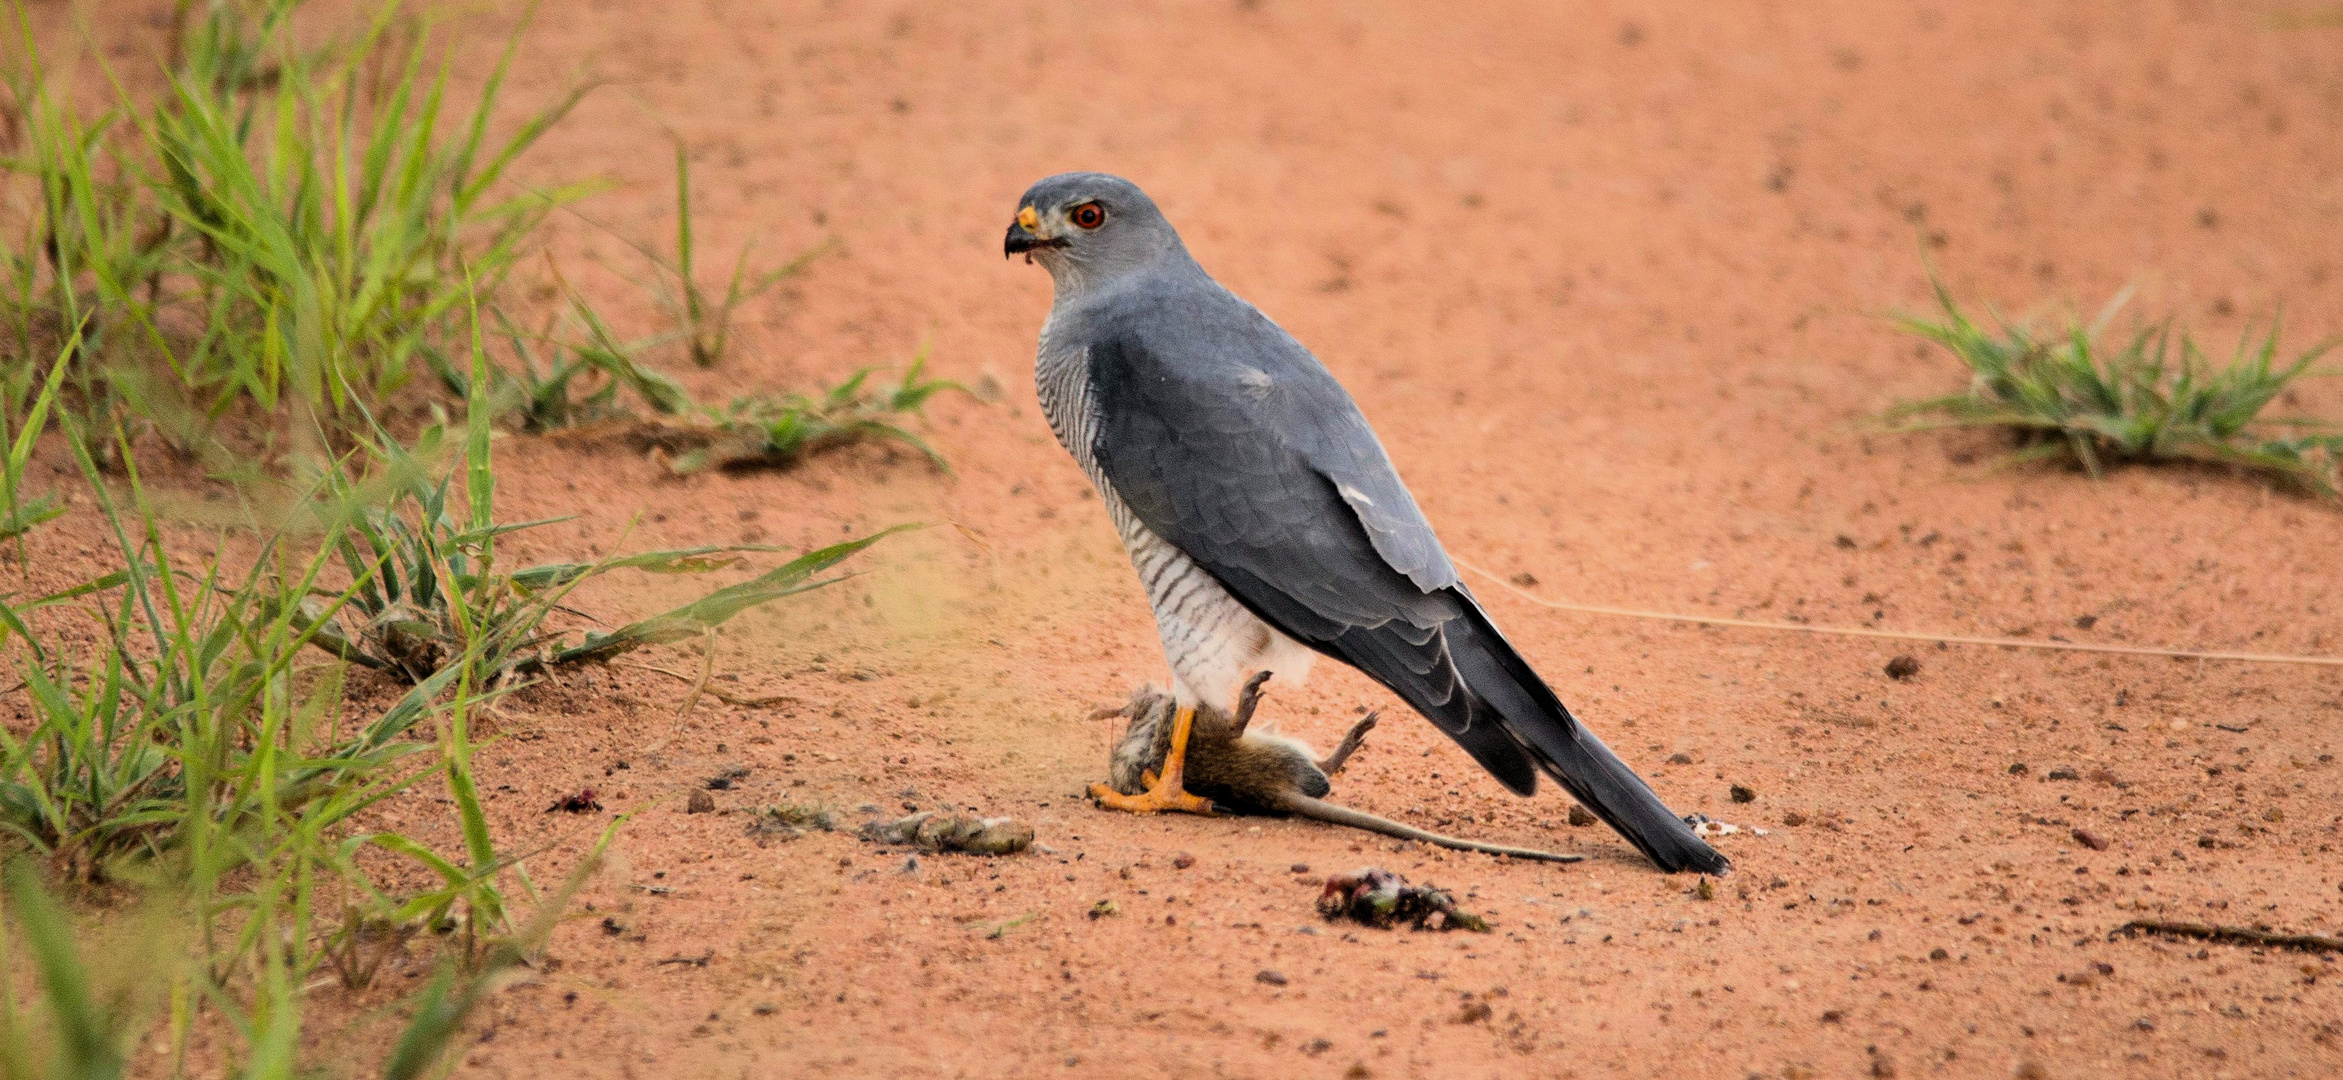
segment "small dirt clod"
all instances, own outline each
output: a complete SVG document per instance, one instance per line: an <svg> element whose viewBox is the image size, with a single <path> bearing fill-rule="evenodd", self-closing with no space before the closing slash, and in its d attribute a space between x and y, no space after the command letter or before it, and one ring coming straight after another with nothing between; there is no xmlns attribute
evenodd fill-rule
<svg viewBox="0 0 2343 1080"><path fill-rule="evenodd" d="M696 789L691 791L687 799L686 812L692 814L711 813L717 808L714 798L707 790Z"/></svg>
<svg viewBox="0 0 2343 1080"><path fill-rule="evenodd" d="M2092 832L2078 827L2071 831L2072 838L2077 842L2094 851L2106 851L2110 845L2110 841Z"/></svg>
<svg viewBox="0 0 2343 1080"><path fill-rule="evenodd" d="M1729 796L1732 802L1743 804L1755 801L1757 796L1754 790L1746 785L1734 784L1729 787Z"/></svg>
<svg viewBox="0 0 2343 1080"><path fill-rule="evenodd" d="M1568 824L1575 827L1585 827L1597 824L1598 818L1583 806L1574 804L1569 809L1567 817Z"/></svg>
<svg viewBox="0 0 2343 1080"><path fill-rule="evenodd" d="M1899 680L1909 680L1918 674L1921 668L1920 662L1914 657L1909 655L1899 655L1889 660L1883 671L1890 677Z"/></svg>

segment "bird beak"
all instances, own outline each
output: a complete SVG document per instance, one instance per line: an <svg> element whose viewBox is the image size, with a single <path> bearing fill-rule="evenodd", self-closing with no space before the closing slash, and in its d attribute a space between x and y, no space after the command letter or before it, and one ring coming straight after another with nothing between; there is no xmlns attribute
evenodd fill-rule
<svg viewBox="0 0 2343 1080"><path fill-rule="evenodd" d="M1038 213L1029 205L1020 210L1014 223L1009 227L1004 243L1004 258L1025 252L1030 263L1032 250L1042 248L1067 246L1064 238L1043 236L1040 231L1041 225Z"/></svg>

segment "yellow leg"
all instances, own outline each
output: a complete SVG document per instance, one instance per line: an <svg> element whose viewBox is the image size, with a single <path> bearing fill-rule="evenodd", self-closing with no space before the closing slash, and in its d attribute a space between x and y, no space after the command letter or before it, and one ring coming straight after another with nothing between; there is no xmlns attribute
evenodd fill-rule
<svg viewBox="0 0 2343 1080"><path fill-rule="evenodd" d="M1147 789L1137 795L1125 795L1104 784L1094 784L1088 789L1094 800L1103 807L1137 813L1151 813L1175 811L1209 815L1214 811L1209 800L1188 793L1183 789L1185 756L1193 725L1194 711L1191 706L1177 709L1169 749L1160 775L1143 774Z"/></svg>

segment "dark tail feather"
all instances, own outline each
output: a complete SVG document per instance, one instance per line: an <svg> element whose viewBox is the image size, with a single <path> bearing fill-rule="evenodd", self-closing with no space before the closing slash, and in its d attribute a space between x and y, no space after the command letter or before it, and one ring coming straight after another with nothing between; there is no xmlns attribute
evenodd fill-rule
<svg viewBox="0 0 2343 1080"><path fill-rule="evenodd" d="M1524 748L1496 724L1475 723L1471 692L1458 684L1459 676L1443 654L1437 636L1418 643L1400 636L1395 628L1357 628L1337 637L1325 650L1383 683L1462 747L1491 774L1518 795L1529 796L1536 788L1537 767Z"/></svg>
<svg viewBox="0 0 2343 1080"><path fill-rule="evenodd" d="M1730 869L1730 862L1693 833L1615 753L1574 718L1460 586L1466 617L1449 624L1447 638L1456 666L1479 706L1500 719L1505 729L1574 797L1667 872L1694 871L1717 875Z"/></svg>

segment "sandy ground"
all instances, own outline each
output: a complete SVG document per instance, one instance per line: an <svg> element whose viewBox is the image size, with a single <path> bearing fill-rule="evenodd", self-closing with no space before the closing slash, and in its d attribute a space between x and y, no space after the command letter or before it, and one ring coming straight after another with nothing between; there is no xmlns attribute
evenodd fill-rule
<svg viewBox="0 0 2343 1080"><path fill-rule="evenodd" d="M938 372L1003 388L997 403L943 398L931 434L954 471L862 450L793 470L676 480L628 454L513 438L500 444L504 517L582 514L514 545L550 557L657 543L827 541L901 521L938 525L877 548L852 583L734 623L714 659L722 686L795 698L772 709L684 703L683 681L617 667L514 699L482 761L508 843L558 841L537 878L554 877L604 822L542 812L580 786L634 816L540 977L497 996L458 1076L1639 1076L2322 1077L2343 1073L2343 964L2300 954L2107 937L2136 916L2343 931L2343 681L2335 670L1913 646L1563 616L1477 582L1504 627L1572 705L1678 808L1768 830L1719 841L1739 867L1706 902L1603 830L1564 825L1565 797L1511 798L1423 722L1388 713L1335 797L1414 822L1592 856L1566 868L1427 853L1304 822L1112 816L1075 796L1103 772L1109 725L1087 717L1162 669L1143 599L1098 503L1040 420L1028 373L1047 275L999 256L1000 233L1033 178L1076 167L1127 174L1153 192L1206 267L1302 338L1355 393L1454 554L1555 598L1704 613L1956 633L2332 655L2341 646L2335 511L2215 471L1989 472L1985 438L1880 435L1866 421L1891 402L1959 387L1959 370L1876 316L1926 303L1926 259L1964 296L2021 311L2137 290L2134 312L2182 317L2218 347L2282 302L2293 342L2343 331L2343 28L2291 28L2280 5L2193 2L1340 5L1267 2L972 5L714 0L650 9L607 1L544 6L514 91L542 102L582 76L606 82L528 164L533 176L620 182L557 230L556 253L631 328L652 325L623 237L660 241L672 200L665 132L692 147L708 266L755 237L767 259L835 237L841 250L751 315L730 361L684 377L704 396L804 385L929 349ZM834 833L758 845L747 814L773 804L982 809L1031 819L1046 850L1000 859L907 856ZM1321 876L1372 863L1448 887L1497 925L1487 937L1344 929L1311 913ZM1361 710L1397 704L1362 677L1328 666L1266 705L1286 730L1326 744ZM654 612L693 584L598 585L578 602L611 619ZM457 841L426 792L385 811L385 823ZM687 815L686 790L732 767L749 771L712 814ZM93 549L71 521L34 541L57 568ZM2343 408L2333 385L2307 389L2295 409ZM702 658L670 649L644 661L691 673ZM1881 673L1903 651L1923 665L1909 682ZM490 42L510 13L463 24Z"/></svg>

